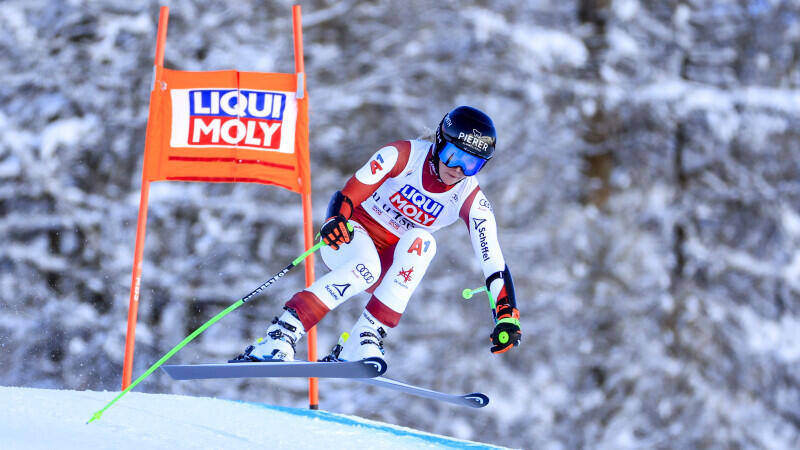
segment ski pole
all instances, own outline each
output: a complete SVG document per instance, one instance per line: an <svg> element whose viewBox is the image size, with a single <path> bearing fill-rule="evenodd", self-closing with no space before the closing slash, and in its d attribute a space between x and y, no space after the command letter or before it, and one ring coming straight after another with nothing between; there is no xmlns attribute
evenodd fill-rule
<svg viewBox="0 0 800 450"><path fill-rule="evenodd" d="M503 322L513 322L517 319L501 319L501 321L497 321L496 316L496 305L493 296L486 286L474 289L465 288L462 292L462 297L465 299L470 299L475 294L481 292L485 292L489 299L489 303L495 324ZM510 337L507 331L502 331L498 336L498 341L504 344L509 341ZM517 320L517 325L519 325Z"/></svg>
<svg viewBox="0 0 800 450"><path fill-rule="evenodd" d="M472 289L467 288L462 291L462 297L465 299L469 299L475 294L481 292L486 292L489 299L490 308L494 311L496 306L492 295L490 291L484 286L483 287Z"/></svg>
<svg viewBox="0 0 800 450"><path fill-rule="evenodd" d="M485 286L480 288L472 289L467 288L462 291L462 297L465 299L470 299L475 293L486 292L489 299L489 302L495 324L502 323L513 323L519 326L519 320L515 318L505 318L498 321L496 317L496 306L495 301L490 291ZM509 341L510 337L507 331L501 331L498 336L498 339L503 345Z"/></svg>
<svg viewBox="0 0 800 450"><path fill-rule="evenodd" d="M298 265L310 255L325 245L324 241L321 241L294 260L282 270L248 294L206 322L175 346L111 401L101 409L94 413L90 419L86 422L88 424L96 420L100 419L103 413L124 395L145 379L182 348L200 334L213 324L251 299L273 284L288 273L292 269ZM352 226L348 223L348 227L352 233Z"/></svg>

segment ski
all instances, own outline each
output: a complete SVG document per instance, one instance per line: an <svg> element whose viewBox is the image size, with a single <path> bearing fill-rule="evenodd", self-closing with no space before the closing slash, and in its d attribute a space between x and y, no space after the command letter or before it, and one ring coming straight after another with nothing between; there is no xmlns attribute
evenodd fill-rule
<svg viewBox="0 0 800 450"><path fill-rule="evenodd" d="M356 380L376 386L392 389L421 397L473 408L481 408L487 406L489 402L489 397L482 393L475 393L460 395L446 393L416 386L405 383L380 376L370 378L360 378Z"/></svg>
<svg viewBox="0 0 800 450"><path fill-rule="evenodd" d="M254 378L277 377L326 378L351 378L366 379L378 376L384 373L388 366L382 358L372 357L357 361L343 362L276 361L272 362L246 362L207 364L183 365L165 365L161 367L169 376L176 380L213 379L218 378Z"/></svg>

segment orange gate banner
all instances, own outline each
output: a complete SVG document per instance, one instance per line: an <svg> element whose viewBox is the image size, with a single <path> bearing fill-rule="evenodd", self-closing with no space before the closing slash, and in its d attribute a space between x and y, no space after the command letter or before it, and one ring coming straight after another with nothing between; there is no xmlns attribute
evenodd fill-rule
<svg viewBox="0 0 800 450"><path fill-rule="evenodd" d="M310 188L308 181L309 167L307 143L307 135L298 137L297 133L308 133L307 107L302 85L298 92L298 78L297 74L243 72L235 71L189 72L172 70L157 66L156 84L152 93L146 146L144 168L148 181L250 182L275 185L300 193L306 193Z"/></svg>
<svg viewBox="0 0 800 450"><path fill-rule="evenodd" d="M308 249L314 246L312 222L308 106L303 57L301 6L293 5L292 13L295 65L295 74L228 71L194 72L165 69L163 65L169 8L163 5L160 10L153 78L145 143L144 162L131 283L125 351L122 378L122 390L126 389L131 382L149 196L149 184L153 181L249 182L280 186L302 195L304 245ZM313 326L307 333L309 361L317 361L316 330ZM318 409L318 380L312 377L309 381L309 408ZM306 286L314 281L314 258L312 254L305 259Z"/></svg>

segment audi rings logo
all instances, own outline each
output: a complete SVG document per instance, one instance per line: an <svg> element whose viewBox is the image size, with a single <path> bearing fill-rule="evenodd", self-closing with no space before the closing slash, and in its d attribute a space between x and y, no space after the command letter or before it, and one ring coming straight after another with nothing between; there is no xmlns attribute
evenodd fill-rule
<svg viewBox="0 0 800 450"><path fill-rule="evenodd" d="M366 282L370 284L374 282L374 277L369 270L364 264L358 264L355 268L361 276Z"/></svg>

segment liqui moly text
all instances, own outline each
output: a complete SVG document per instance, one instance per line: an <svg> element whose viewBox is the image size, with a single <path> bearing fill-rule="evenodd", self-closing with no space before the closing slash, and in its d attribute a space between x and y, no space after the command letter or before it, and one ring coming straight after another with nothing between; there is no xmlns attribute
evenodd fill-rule
<svg viewBox="0 0 800 450"><path fill-rule="evenodd" d="M432 225L443 209L443 205L428 197L413 187L407 184L400 190L391 196L389 200L393 207L405 216L414 222L426 226Z"/></svg>
<svg viewBox="0 0 800 450"><path fill-rule="evenodd" d="M241 147L258 150L281 151L282 134L287 132L285 120L288 110L296 107L287 93L252 90L220 89L188 89L172 91L173 109L173 120L171 145L175 147ZM293 123L290 132L294 132Z"/></svg>

